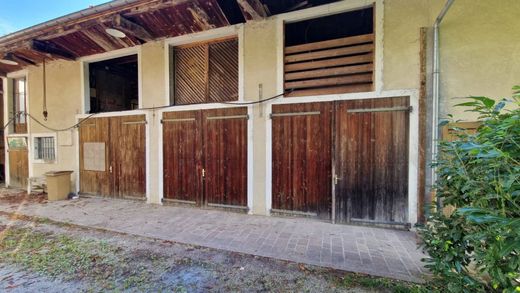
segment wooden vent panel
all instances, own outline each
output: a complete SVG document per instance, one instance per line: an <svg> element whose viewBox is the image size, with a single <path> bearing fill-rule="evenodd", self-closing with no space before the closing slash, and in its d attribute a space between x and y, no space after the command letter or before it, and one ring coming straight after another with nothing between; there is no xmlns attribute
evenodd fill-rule
<svg viewBox="0 0 520 293"><path fill-rule="evenodd" d="M229 101L234 101L238 99L238 40L235 38L210 42L184 47L179 47L175 48L175 71L174 92L176 105L207 103Z"/></svg>
<svg viewBox="0 0 520 293"><path fill-rule="evenodd" d="M206 60L207 56L207 47L203 45L184 48L176 48L175 53L175 100L176 104L192 104L205 102L206 98L207 68L207 64Z"/></svg>
<svg viewBox="0 0 520 293"><path fill-rule="evenodd" d="M287 96L298 96L332 94L371 91L373 87L374 55L374 34L362 35L300 45L286 47L284 59L285 67L285 91L293 91Z"/></svg>
<svg viewBox="0 0 520 293"><path fill-rule="evenodd" d="M209 102L216 102L238 100L238 42L237 38L229 41L215 43L210 45L209 50L210 57L209 62Z"/></svg>

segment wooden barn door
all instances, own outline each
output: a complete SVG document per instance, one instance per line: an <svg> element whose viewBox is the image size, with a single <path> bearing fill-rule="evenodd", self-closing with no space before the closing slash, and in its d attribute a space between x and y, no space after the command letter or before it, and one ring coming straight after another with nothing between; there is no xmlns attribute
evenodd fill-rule
<svg viewBox="0 0 520 293"><path fill-rule="evenodd" d="M204 191L205 201L208 206L231 208L243 208L247 209L247 123L248 117L247 112L247 108L233 108L231 109L216 109L203 111L203 142L204 172Z"/></svg>
<svg viewBox="0 0 520 293"><path fill-rule="evenodd" d="M201 206L202 196L202 168L201 157L202 153L201 144L201 140L200 111L184 111L180 112L165 112L162 119L163 127L163 153L164 199L171 200L177 202Z"/></svg>
<svg viewBox="0 0 520 293"><path fill-rule="evenodd" d="M335 157L334 176L336 203L336 222L365 222L377 224L405 224L408 220L408 179L409 101L408 97L398 98L374 99L337 102L335 108Z"/></svg>
<svg viewBox="0 0 520 293"><path fill-rule="evenodd" d="M110 118L92 118L80 124L79 128L80 168L80 193L86 193L107 196L111 195L110 181L111 181L109 170L110 163L109 158Z"/></svg>
<svg viewBox="0 0 520 293"><path fill-rule="evenodd" d="M10 148L8 149L9 163L10 186L20 188L26 189L28 185L28 179L29 175L28 168L28 151L26 146L24 147Z"/></svg>
<svg viewBox="0 0 520 293"><path fill-rule="evenodd" d="M279 213L312 216L330 220L331 216L332 187L331 178L332 105L331 103L308 103L306 104L274 105L272 109L272 181L272 212Z"/></svg>
<svg viewBox="0 0 520 293"><path fill-rule="evenodd" d="M223 109L171 112L165 112L162 119L163 127L163 146L164 198L168 201L202 206L247 209L247 108L227 108Z"/></svg>
<svg viewBox="0 0 520 293"><path fill-rule="evenodd" d="M80 139L80 192L113 197L129 197L144 198L146 191L146 181L145 166L146 158L145 151L146 121L144 115L98 118L92 118L81 124L79 133Z"/></svg>
<svg viewBox="0 0 520 293"><path fill-rule="evenodd" d="M145 115L135 115L133 116L110 117L110 122L110 162L109 170L111 173L111 194L117 197L144 198L146 195L146 155L145 151L146 125L146 120Z"/></svg>

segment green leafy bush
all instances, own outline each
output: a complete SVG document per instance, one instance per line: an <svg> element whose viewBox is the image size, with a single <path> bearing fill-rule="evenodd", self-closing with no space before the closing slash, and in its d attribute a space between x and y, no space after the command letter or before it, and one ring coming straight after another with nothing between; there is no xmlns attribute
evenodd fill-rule
<svg viewBox="0 0 520 293"><path fill-rule="evenodd" d="M438 171L438 178L436 183L437 197L444 206L449 205L454 206L454 212L446 215L440 211L432 211L427 219L427 223L418 229L423 241L422 246L431 257L424 260L434 276L432 286L440 290L448 290L452 292L477 292L481 291L510 292L520 292L520 106L520 86L517 86L512 100L495 101L486 97L471 97L470 101L458 105L468 107L470 111L477 112L482 123L475 134L468 134L462 129L453 129L457 134L457 140L449 142L444 141L439 144L439 155L435 165Z"/></svg>

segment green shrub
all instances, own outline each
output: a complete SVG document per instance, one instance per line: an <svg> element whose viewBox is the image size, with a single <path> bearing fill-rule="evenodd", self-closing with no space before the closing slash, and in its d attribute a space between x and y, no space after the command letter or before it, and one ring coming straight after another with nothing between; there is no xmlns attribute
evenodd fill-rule
<svg viewBox="0 0 520 293"><path fill-rule="evenodd" d="M481 291L510 292L520 292L520 106L520 86L517 86L512 100L503 100L498 103L486 97L471 97L469 101L458 106L470 107L468 111L477 112L482 123L475 134L468 134L462 129L454 129L458 138L450 142L444 141L439 143L439 154L435 165L438 171L438 178L436 183L437 197L444 206L451 205L455 207L454 212L448 215L433 210L428 217L425 225L418 230L423 240L423 247L430 257L424 260L434 276L432 286L440 290L448 290L452 292L477 292Z"/></svg>

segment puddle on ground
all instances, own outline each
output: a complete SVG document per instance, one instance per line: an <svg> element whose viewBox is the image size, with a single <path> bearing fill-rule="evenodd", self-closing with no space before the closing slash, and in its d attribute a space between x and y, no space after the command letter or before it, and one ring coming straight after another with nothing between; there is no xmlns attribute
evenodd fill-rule
<svg viewBox="0 0 520 293"><path fill-rule="evenodd" d="M205 268L198 266L183 266L179 267L174 267L167 271L162 274L161 280L167 287L176 288L181 288L185 289L189 292L199 292L206 291L210 283L212 283L213 277L212 272Z"/></svg>

